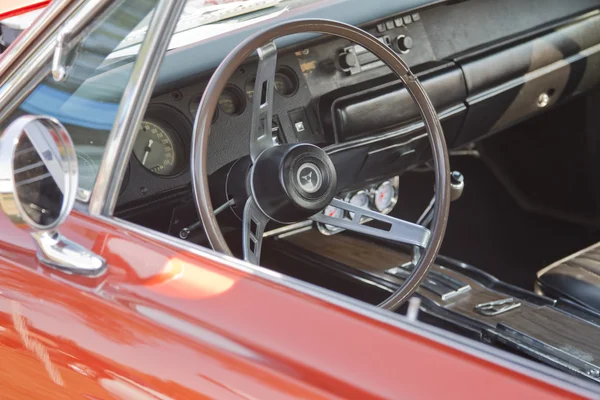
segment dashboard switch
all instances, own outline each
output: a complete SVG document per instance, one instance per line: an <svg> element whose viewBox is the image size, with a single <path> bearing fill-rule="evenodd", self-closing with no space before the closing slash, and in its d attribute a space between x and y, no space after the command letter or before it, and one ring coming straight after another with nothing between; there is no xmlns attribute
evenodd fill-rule
<svg viewBox="0 0 600 400"><path fill-rule="evenodd" d="M293 129L296 139L301 142L306 141L310 142L310 141L314 140L313 135L309 121L306 112L304 108L299 108L288 112L288 115L292 124Z"/></svg>
<svg viewBox="0 0 600 400"><path fill-rule="evenodd" d="M352 51L347 51L349 52L344 52L339 55L339 62L341 67L344 68L350 68L354 67L358 65L358 62L356 54Z"/></svg>

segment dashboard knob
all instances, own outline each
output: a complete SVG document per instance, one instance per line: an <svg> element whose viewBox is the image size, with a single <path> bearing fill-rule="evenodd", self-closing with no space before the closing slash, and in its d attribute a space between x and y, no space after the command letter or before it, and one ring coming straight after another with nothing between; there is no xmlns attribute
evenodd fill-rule
<svg viewBox="0 0 600 400"><path fill-rule="evenodd" d="M348 52L344 53L339 54L339 62L341 67L344 68L351 68L356 66L358 61L356 56L357 55L352 52Z"/></svg>
<svg viewBox="0 0 600 400"><path fill-rule="evenodd" d="M396 45L398 49L401 53L406 53L412 48L414 43L412 38L410 36L400 35L396 38Z"/></svg>
<svg viewBox="0 0 600 400"><path fill-rule="evenodd" d="M452 171L450 177L451 197L451 201L454 201L461 197L463 192L465 183L463 174L458 171Z"/></svg>

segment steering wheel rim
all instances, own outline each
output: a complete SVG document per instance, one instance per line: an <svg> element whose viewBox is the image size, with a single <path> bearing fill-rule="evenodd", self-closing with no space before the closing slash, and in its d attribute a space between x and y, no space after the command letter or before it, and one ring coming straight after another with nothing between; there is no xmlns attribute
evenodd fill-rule
<svg viewBox="0 0 600 400"><path fill-rule="evenodd" d="M346 39L362 46L382 60L403 83L418 107L427 131L432 151L435 171L435 188L436 198L432 223L428 243L408 278L404 282L390 297L378 306L387 309L396 309L414 293L426 275L438 254L446 228L450 201L450 172L447 148L439 119L429 98L419 81L406 64L398 55L367 32L355 27L335 21L319 19L307 19L284 22L269 29L252 35L235 47L221 63L212 76L204 92L195 118L191 156L193 192L195 201L207 236L213 249L229 256L233 255L223 236L215 215L210 195L207 168L208 146L213 115L218 103L218 98L233 74L246 59L260 47L278 38L293 34L310 32L326 34Z"/></svg>

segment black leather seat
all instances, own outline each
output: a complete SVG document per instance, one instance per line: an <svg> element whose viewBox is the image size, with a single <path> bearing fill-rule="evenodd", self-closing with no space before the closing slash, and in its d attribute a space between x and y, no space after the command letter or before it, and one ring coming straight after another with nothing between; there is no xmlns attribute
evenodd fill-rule
<svg viewBox="0 0 600 400"><path fill-rule="evenodd" d="M600 242L592 246L554 263L538 272L538 289L544 294L552 298L564 297L600 312Z"/></svg>

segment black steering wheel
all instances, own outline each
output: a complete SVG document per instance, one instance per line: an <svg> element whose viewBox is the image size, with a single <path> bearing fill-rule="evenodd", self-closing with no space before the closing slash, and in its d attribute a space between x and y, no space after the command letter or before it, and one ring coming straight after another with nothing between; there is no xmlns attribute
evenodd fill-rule
<svg viewBox="0 0 600 400"><path fill-rule="evenodd" d="M243 211L243 244L244 260L259 265L264 228L269 220L287 224L308 219L368 235L413 245L417 250L416 265L401 287L379 306L388 309L396 309L416 290L436 258L445 232L450 202L450 172L447 150L440 122L429 98L419 81L402 59L388 47L361 29L335 21L312 19L286 22L252 35L232 50L215 71L203 94L195 120L192 154L192 171L194 196L208 239L215 250L228 255L232 255L215 217L210 195L207 171L207 153L212 119L220 95L232 75L247 57L257 50L259 61L253 99L253 112L249 147L251 162L246 170L248 195ZM350 204L334 197L337 192L336 169L327 153L315 145L303 143L277 145L272 138L272 107L277 50L273 40L283 36L306 32L313 32L333 35L355 42L380 58L402 81L417 104L429 135L436 175L435 184L436 196L431 231L422 226ZM335 218L325 215L321 212L328 204L350 212L351 220ZM385 228L377 228L359 223L364 217L379 221Z"/></svg>

